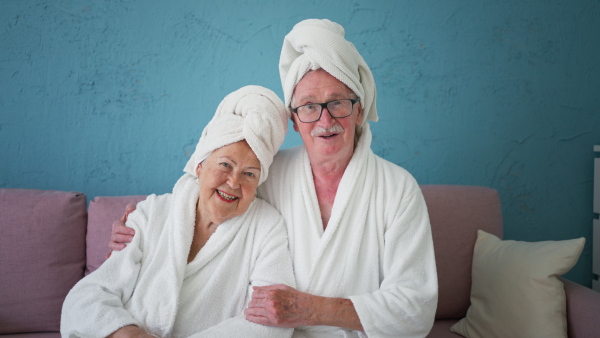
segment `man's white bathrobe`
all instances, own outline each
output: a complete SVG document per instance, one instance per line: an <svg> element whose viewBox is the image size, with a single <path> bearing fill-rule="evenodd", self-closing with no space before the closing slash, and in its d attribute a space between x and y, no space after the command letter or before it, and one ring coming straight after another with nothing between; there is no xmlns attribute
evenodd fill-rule
<svg viewBox="0 0 600 338"><path fill-rule="evenodd" d="M289 337L293 333L291 329L269 327L247 322L242 314L250 298L252 285L295 284L285 227L281 216L271 205L257 198L244 214L222 223L189 265L187 260L193 235L198 186L191 175L186 174L178 181L173 194L151 195L130 215L127 225L137 230L133 240L124 250L115 253L98 269L75 285L64 302L61 321L61 333L63 337L103 337L126 325L133 324L161 337ZM184 200L177 200L178 185L183 190Z"/></svg>
<svg viewBox="0 0 600 338"><path fill-rule="evenodd" d="M300 291L323 296L351 298L366 334L370 337L424 337L432 327L437 303L437 279L429 217L424 199L416 181L406 170L375 155L370 148L372 136L367 122L352 158L339 185L329 223L324 231L307 151L303 146L280 151L272 164L269 178L259 189L259 195L278 209L285 219L298 287ZM348 337L365 336L360 332L323 326L297 328L293 336L328 337Z"/></svg>

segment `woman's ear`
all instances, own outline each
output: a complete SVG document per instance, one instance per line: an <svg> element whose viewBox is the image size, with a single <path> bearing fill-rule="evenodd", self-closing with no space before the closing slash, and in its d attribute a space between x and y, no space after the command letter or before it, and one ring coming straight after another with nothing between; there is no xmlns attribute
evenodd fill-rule
<svg viewBox="0 0 600 338"><path fill-rule="evenodd" d="M202 167L202 162L200 162L196 168L196 176L199 177L200 175L200 174Z"/></svg>

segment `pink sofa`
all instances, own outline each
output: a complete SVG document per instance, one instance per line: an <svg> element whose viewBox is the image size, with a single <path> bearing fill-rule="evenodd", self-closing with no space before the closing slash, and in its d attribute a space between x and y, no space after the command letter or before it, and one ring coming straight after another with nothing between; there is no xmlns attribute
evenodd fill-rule
<svg viewBox="0 0 600 338"><path fill-rule="evenodd" d="M146 196L97 197L91 202L86 212L86 196L76 192L50 191L15 189L0 189L0 334L4 337L59 337L60 313L63 300L72 286L86 274L96 269L104 260L112 222L122 215L126 204L141 201ZM439 299L435 325L428 337L461 337L449 332L449 328L467 313L471 282L471 264L477 228L502 237L502 219L499 197L495 190L482 187L461 186L427 185L422 188L430 213L437 264L439 284ZM600 332L600 294L573 282L564 280L567 297L568 330L570 337L592 337Z"/></svg>

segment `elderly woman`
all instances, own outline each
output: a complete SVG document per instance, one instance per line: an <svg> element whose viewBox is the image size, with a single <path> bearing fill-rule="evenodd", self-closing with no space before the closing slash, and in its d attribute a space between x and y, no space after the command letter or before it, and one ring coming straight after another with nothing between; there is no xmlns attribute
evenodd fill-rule
<svg viewBox="0 0 600 338"><path fill-rule="evenodd" d="M136 230L136 235L126 249L115 253L97 270L77 283L66 297L62 310L61 333L63 337L148 336L173 337L220 337L236 335L263 337L291 337L292 329L268 327L246 321L242 315L254 286L277 284L295 285L285 228L282 217L271 205L255 197L258 185L265 181L274 155L283 141L287 127L286 112L280 99L269 89L250 85L230 94L220 104L214 117L204 130L194 153L184 169L185 173L175 185L171 194L148 196L128 218L127 225Z"/></svg>

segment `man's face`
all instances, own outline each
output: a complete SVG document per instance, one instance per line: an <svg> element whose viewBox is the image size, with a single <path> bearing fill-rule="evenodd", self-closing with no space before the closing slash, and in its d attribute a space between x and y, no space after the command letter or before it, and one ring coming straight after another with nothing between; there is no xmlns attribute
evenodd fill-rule
<svg viewBox="0 0 600 338"><path fill-rule="evenodd" d="M317 156L333 157L340 160L351 158L354 147L354 138L356 126L360 125L362 118L362 110L359 102L353 106L352 115L342 118L332 118L326 109L323 110L320 120L308 123L304 123L298 120L296 114L292 114L295 131L299 132L309 154L313 158ZM338 99L350 99L356 97L347 86L325 71L320 69L306 74L297 85L293 94L292 106L296 107L310 103L322 103Z"/></svg>

